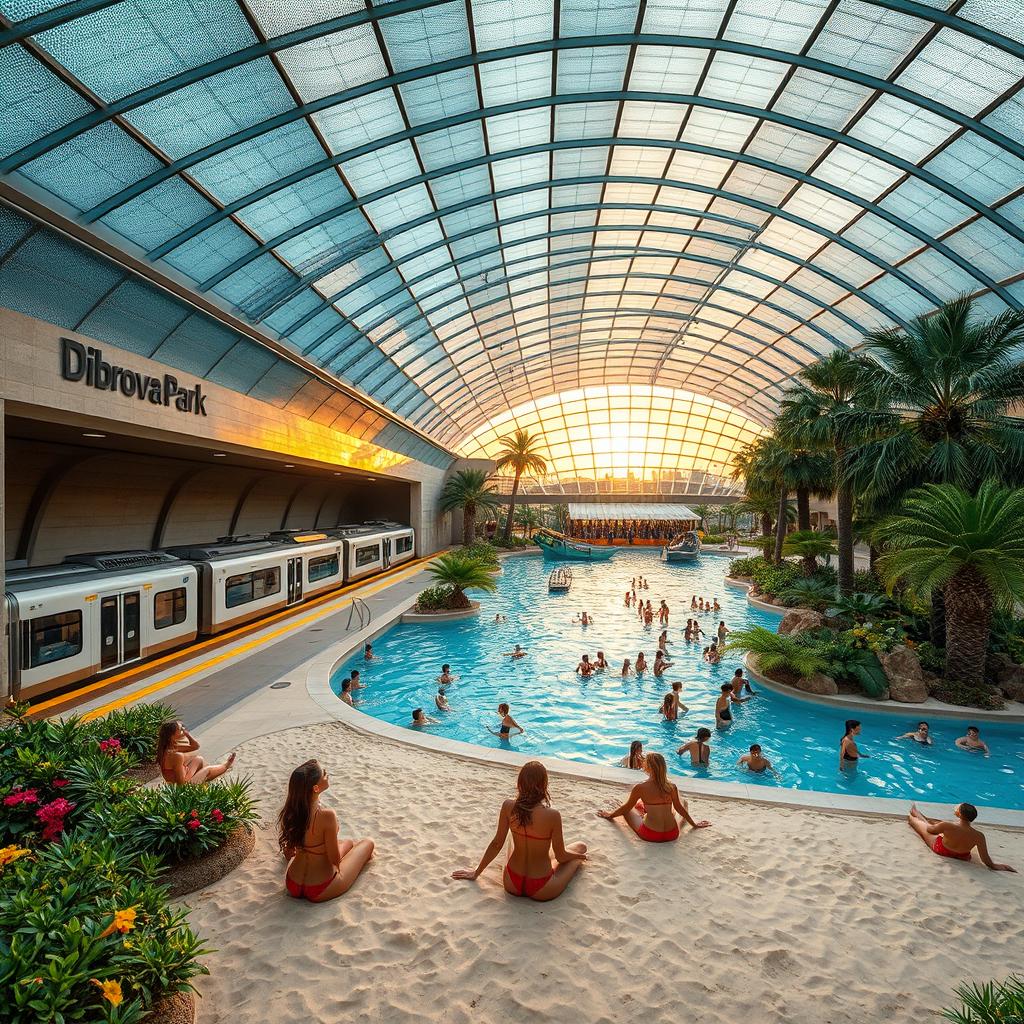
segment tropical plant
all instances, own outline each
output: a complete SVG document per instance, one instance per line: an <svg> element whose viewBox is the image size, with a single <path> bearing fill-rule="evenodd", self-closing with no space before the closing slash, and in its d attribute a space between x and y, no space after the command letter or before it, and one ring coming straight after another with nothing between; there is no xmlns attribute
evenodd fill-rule
<svg viewBox="0 0 1024 1024"><path fill-rule="evenodd" d="M820 611L824 610L828 604L835 600L836 595L835 586L825 581L811 578L803 577L782 588L777 595L783 601L786 606L793 607L797 606Z"/></svg>
<svg viewBox="0 0 1024 1024"><path fill-rule="evenodd" d="M888 688L888 680L875 651L855 645L847 634L843 634L827 629L799 633L800 640L821 656L825 663L825 671L832 679L854 683L868 696L879 700Z"/></svg>
<svg viewBox="0 0 1024 1024"><path fill-rule="evenodd" d="M419 593L416 603L416 610L422 612L429 612L447 610L452 608L452 602L453 592L451 586L433 585L426 588Z"/></svg>
<svg viewBox="0 0 1024 1024"><path fill-rule="evenodd" d="M450 552L439 556L427 566L427 572L440 584L451 589L451 608L464 608L470 605L465 593L468 588L490 592L497 590L497 585L487 565L476 558L466 556L458 552Z"/></svg>
<svg viewBox="0 0 1024 1024"><path fill-rule="evenodd" d="M705 530L705 522L708 517L714 513L714 506L704 503L694 505L692 510L696 513L699 518L699 529Z"/></svg>
<svg viewBox="0 0 1024 1024"><path fill-rule="evenodd" d="M782 548L782 555L787 556L798 556L802 559L804 576L808 577L812 576L818 564L817 558L833 555L837 552L831 536L810 530L802 530L786 536Z"/></svg>
<svg viewBox="0 0 1024 1024"><path fill-rule="evenodd" d="M485 471L476 469L465 469L457 472L446 481L441 493L439 504L441 512L450 512L461 508L463 512L463 542L466 547L472 545L474 540L476 516L479 511L492 510L497 507L499 500L498 492L490 485L490 477Z"/></svg>
<svg viewBox="0 0 1024 1024"><path fill-rule="evenodd" d="M776 424L776 432L789 443L819 452L829 452L833 463L832 475L837 503L837 533L839 588L842 594L853 593L854 553L853 522L854 498L851 465L859 445L865 440L864 426L854 415L862 409L864 391L863 384L868 359L846 351L837 351L800 371L798 384L787 393L782 402L782 412Z"/></svg>
<svg viewBox="0 0 1024 1024"><path fill-rule="evenodd" d="M881 594L884 590L882 583L873 569L855 571L854 577L854 590L857 593L870 594Z"/></svg>
<svg viewBox="0 0 1024 1024"><path fill-rule="evenodd" d="M84 828L109 835L132 857L152 856L168 867L218 849L239 825L251 823L258 818L251 795L251 780L243 778L227 782L222 780L201 784L186 784L137 789L126 798L109 809L97 805L92 818L84 822Z"/></svg>
<svg viewBox="0 0 1024 1024"><path fill-rule="evenodd" d="M943 589L947 622L946 677L971 686L982 686L994 609L1010 610L1024 598L1024 490L1004 489L990 481L982 485L975 497L955 485L926 485L907 496L902 513L878 527L888 549L876 566L891 591L897 582L903 582L910 591L928 597L937 589Z"/></svg>
<svg viewBox="0 0 1024 1024"><path fill-rule="evenodd" d="M751 557L739 557L732 559L729 565L729 576L733 578L752 578L756 571L771 566L769 562L761 556L753 556Z"/></svg>
<svg viewBox="0 0 1024 1024"><path fill-rule="evenodd" d="M876 620L891 610L893 606L891 601L881 594L855 593L850 595L839 597L828 610L827 614L832 617L840 617L850 619L858 623L863 623L869 619Z"/></svg>
<svg viewBox="0 0 1024 1024"><path fill-rule="evenodd" d="M960 1002L960 1006L941 1010L941 1016L954 1024L1018 1024L1024 1020L1024 978L1012 974L1005 982L989 982L981 985L964 983L955 990Z"/></svg>
<svg viewBox="0 0 1024 1024"><path fill-rule="evenodd" d="M208 972L198 958L207 952L187 924L187 910L173 909L158 881L159 865L153 857L126 859L123 849L101 836L71 838L30 854L12 846L0 851L0 1003L7 1024L37 1024L41 1022L95 1021L110 1024L138 1024L160 996L192 988L192 979Z"/></svg>
<svg viewBox="0 0 1024 1024"><path fill-rule="evenodd" d="M529 505L520 506L516 511L515 518L515 523L518 528L522 530L525 537L528 538L532 536L533 532L542 525L542 517L538 509Z"/></svg>
<svg viewBox="0 0 1024 1024"><path fill-rule="evenodd" d="M798 677L809 676L825 668L825 660L818 653L790 635L781 635L762 627L755 627L745 630L738 630L731 633L725 651L745 651L756 656L758 668L770 674L785 673Z"/></svg>
<svg viewBox="0 0 1024 1024"><path fill-rule="evenodd" d="M462 548L457 553L463 556L474 558L482 562L490 568L495 569L499 567L500 561L498 551L491 542L481 541Z"/></svg>
<svg viewBox="0 0 1024 1024"><path fill-rule="evenodd" d="M511 434L499 439L500 448L496 455L495 464L497 472L512 470L514 474L504 531L504 540L507 545L511 537L516 498L523 472L536 476L542 476L547 471L547 463L540 453L543 447L541 434L533 435L522 429L517 429Z"/></svg>
<svg viewBox="0 0 1024 1024"><path fill-rule="evenodd" d="M90 723L91 733L102 738L118 738L121 749L141 761L152 761L155 757L157 738L160 725L176 717L175 709L166 704L156 703L137 703L115 710Z"/></svg>

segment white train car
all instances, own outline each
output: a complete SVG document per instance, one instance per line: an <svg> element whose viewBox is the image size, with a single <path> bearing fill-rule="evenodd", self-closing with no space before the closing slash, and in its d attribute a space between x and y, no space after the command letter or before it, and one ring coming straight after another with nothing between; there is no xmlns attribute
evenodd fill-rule
<svg viewBox="0 0 1024 1024"><path fill-rule="evenodd" d="M391 522L378 521L362 524L352 524L326 529L326 534L344 541L344 555L345 583L351 583L385 571L392 567L412 560L415 556L414 530Z"/></svg>
<svg viewBox="0 0 1024 1024"><path fill-rule="evenodd" d="M69 556L61 565L9 570L6 575L6 595L11 697L17 700L34 698L90 677L104 674L195 640L199 620L198 572L194 566L162 552L130 551Z"/></svg>
<svg viewBox="0 0 1024 1024"><path fill-rule="evenodd" d="M342 542L319 532L303 533L282 533L256 538L223 538L213 543L169 548L170 553L195 564L199 574L201 600L200 633L212 635L283 609L340 586L343 580Z"/></svg>

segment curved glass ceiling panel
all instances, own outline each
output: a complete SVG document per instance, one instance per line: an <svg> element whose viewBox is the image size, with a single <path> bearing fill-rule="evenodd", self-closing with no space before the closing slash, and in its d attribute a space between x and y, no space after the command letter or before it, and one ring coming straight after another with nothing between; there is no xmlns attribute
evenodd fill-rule
<svg viewBox="0 0 1024 1024"><path fill-rule="evenodd" d="M183 8L140 0L0 0L0 170L9 186L46 197L151 263L449 446L524 403L574 391L628 386L635 401L656 386L716 399L757 423L768 422L792 374L824 353L857 344L864 330L925 313L959 292L971 293L991 312L1022 307L1024 264L1024 42L1005 4L956 0L791 0L775 6L752 0L406 0L301 4L286 0L190 0Z"/></svg>
<svg viewBox="0 0 1024 1024"><path fill-rule="evenodd" d="M494 459L502 446L501 439L519 428L540 436L539 451L547 463L547 472L541 477L523 477L520 487L524 493L571 494L641 493L682 495L742 493L742 485L731 479L731 458L742 446L756 439L764 429L721 402L685 391L646 385L612 385L561 392L515 406L456 442L466 457Z"/></svg>

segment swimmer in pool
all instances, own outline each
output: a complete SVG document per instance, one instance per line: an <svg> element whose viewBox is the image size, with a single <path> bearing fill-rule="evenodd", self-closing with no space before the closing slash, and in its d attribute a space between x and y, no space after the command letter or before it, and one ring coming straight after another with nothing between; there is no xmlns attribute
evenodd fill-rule
<svg viewBox="0 0 1024 1024"><path fill-rule="evenodd" d="M631 660L629 658L625 658L622 665L621 674L622 677L627 677L632 674Z"/></svg>
<svg viewBox="0 0 1024 1024"><path fill-rule="evenodd" d="M496 624L508 622L506 616L500 613L495 614L494 623Z"/></svg>
<svg viewBox="0 0 1024 1024"><path fill-rule="evenodd" d="M669 622L670 611L666 601L662 599L658 613L659 623L664 626L667 626Z"/></svg>
<svg viewBox="0 0 1024 1024"><path fill-rule="evenodd" d="M748 771L758 774L769 772L778 777L777 773L769 760L763 757L761 745L757 744L752 744L749 749L749 753L740 757L737 763L739 767L745 766Z"/></svg>
<svg viewBox="0 0 1024 1024"><path fill-rule="evenodd" d="M752 696L756 695L757 691L753 691L748 681L744 675L744 669L738 668L735 672L732 681L734 691L737 695L741 695L745 691Z"/></svg>
<svg viewBox="0 0 1024 1024"><path fill-rule="evenodd" d="M700 613L705 612L704 601L702 597L698 601L697 608L696 610Z"/></svg>
<svg viewBox="0 0 1024 1024"><path fill-rule="evenodd" d="M449 712L453 710L447 702L445 691L443 687L439 687L437 695L435 697L435 703L439 711Z"/></svg>
<svg viewBox="0 0 1024 1024"><path fill-rule="evenodd" d="M364 647L364 659L367 663L375 660L375 657L373 653L372 644L366 643Z"/></svg>
<svg viewBox="0 0 1024 1024"><path fill-rule="evenodd" d="M630 746L629 753L619 760L621 766L640 771L644 770L645 756L643 750L643 741L633 740Z"/></svg>
<svg viewBox="0 0 1024 1024"><path fill-rule="evenodd" d="M697 599L696 595L691 595L691 603L690 609L693 613L698 610L698 606Z"/></svg>
<svg viewBox="0 0 1024 1024"><path fill-rule="evenodd" d="M991 754L987 744L980 739L980 732L977 726L969 726L966 731L966 735L957 739L954 744L960 749L973 752L982 752L986 758Z"/></svg>
<svg viewBox="0 0 1024 1024"><path fill-rule="evenodd" d="M625 592L625 596L624 603L625 607L630 607L631 603L631 594L628 590Z"/></svg>
<svg viewBox="0 0 1024 1024"><path fill-rule="evenodd" d="M584 610L573 618L572 622L581 624L582 626L586 626L593 624L594 620L592 616L590 616L588 612Z"/></svg>
<svg viewBox="0 0 1024 1024"><path fill-rule="evenodd" d="M716 614L721 611L721 606L716 596L713 603L713 610Z"/></svg>
<svg viewBox="0 0 1024 1024"><path fill-rule="evenodd" d="M717 700L715 709L716 719L716 724L719 729L725 729L731 726L733 719L731 708L731 703L745 703L750 698L740 698L735 694L731 682L721 685L721 694Z"/></svg>
<svg viewBox="0 0 1024 1024"><path fill-rule="evenodd" d="M857 720L845 720L845 732L840 745L840 770L855 769L859 760L869 756L859 750L855 737L861 733L861 723Z"/></svg>
<svg viewBox="0 0 1024 1024"><path fill-rule="evenodd" d="M983 864L991 870L1016 873L1016 869L1007 864L993 862L989 854L984 834L973 826L978 814L977 807L968 803L960 803L953 810L955 821L942 821L925 817L912 805L908 817L908 824L936 855L958 860L971 861L972 850L976 849Z"/></svg>
<svg viewBox="0 0 1024 1024"><path fill-rule="evenodd" d="M442 667L441 673L436 680L440 685L445 686L449 685L454 682L456 677L450 672L450 665L446 663Z"/></svg>
<svg viewBox="0 0 1024 1024"><path fill-rule="evenodd" d="M710 729L701 726L696 733L696 738L682 745L677 751L678 755L690 754L692 766L709 766L710 762L711 747L708 741L712 735Z"/></svg>
<svg viewBox="0 0 1024 1024"><path fill-rule="evenodd" d="M354 691L361 688L365 688L365 684L362 684L359 670L352 670L351 677L352 690Z"/></svg>
<svg viewBox="0 0 1024 1024"><path fill-rule="evenodd" d="M932 745L933 741L930 734L929 724L924 721L920 721L916 731L901 734L897 739L910 739L922 745Z"/></svg>
<svg viewBox="0 0 1024 1024"><path fill-rule="evenodd" d="M645 608L643 621L645 626L650 627L653 623L654 615L648 601L648 606Z"/></svg>
<svg viewBox="0 0 1024 1024"><path fill-rule="evenodd" d="M510 739L512 729L516 730L518 734L522 734L526 731L510 716L510 706L506 703L500 703L496 712L501 720L500 726L498 730L494 730L488 727L488 731L504 740Z"/></svg>
<svg viewBox="0 0 1024 1024"><path fill-rule="evenodd" d="M724 646L727 636L731 632L725 624L724 620L720 620L717 632L717 638L720 647Z"/></svg>
<svg viewBox="0 0 1024 1024"><path fill-rule="evenodd" d="M677 681L672 684L671 695L673 699L677 716L681 713L686 713L689 709L686 705L681 702L682 682Z"/></svg>
<svg viewBox="0 0 1024 1024"><path fill-rule="evenodd" d="M661 704L659 706L659 714L667 721L676 721L677 715L675 701L672 693L666 693Z"/></svg>
<svg viewBox="0 0 1024 1024"><path fill-rule="evenodd" d="M703 655L703 658L708 664L715 665L719 663L722 658L718 649L717 641L712 641L710 647L706 649Z"/></svg>
<svg viewBox="0 0 1024 1024"><path fill-rule="evenodd" d="M525 657L527 653L519 644L516 644L511 652L504 652L503 656L513 659L517 659Z"/></svg>
<svg viewBox="0 0 1024 1024"><path fill-rule="evenodd" d="M647 670L647 664L644 652L639 652L635 661L635 670L637 674L641 674Z"/></svg>
<svg viewBox="0 0 1024 1024"><path fill-rule="evenodd" d="M353 700L351 694L352 683L350 678L346 678L342 680L341 687L340 699L351 706L353 705Z"/></svg>
<svg viewBox="0 0 1024 1024"><path fill-rule="evenodd" d="M668 640L667 630L663 630L659 637L658 644L660 649L665 652L667 657L667 646L672 642Z"/></svg>
<svg viewBox="0 0 1024 1024"><path fill-rule="evenodd" d="M412 713L412 720L411 725L415 727L423 727L435 724L438 724L438 720L429 717L425 715L422 708L417 708Z"/></svg>
<svg viewBox="0 0 1024 1024"><path fill-rule="evenodd" d="M583 654L576 668L576 673L584 677L589 677L595 672L595 665L589 661L589 654Z"/></svg>
<svg viewBox="0 0 1024 1024"><path fill-rule="evenodd" d="M598 650L595 661L593 663L595 670L602 670L608 668L608 663L602 650Z"/></svg>

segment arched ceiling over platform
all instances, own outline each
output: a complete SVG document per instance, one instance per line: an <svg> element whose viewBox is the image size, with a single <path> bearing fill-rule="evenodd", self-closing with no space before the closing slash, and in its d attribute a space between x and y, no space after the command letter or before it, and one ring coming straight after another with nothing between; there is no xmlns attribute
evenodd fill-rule
<svg viewBox="0 0 1024 1024"><path fill-rule="evenodd" d="M263 0L71 0L0 0L0 170L7 185L33 194L203 294L452 449L513 408L580 388L653 385L709 396L759 424L768 422L791 375L823 353L857 344L863 330L925 313L959 292L973 293L992 314L1024 302L1024 25L1017 5L999 0L779 0L395 0L391 3Z"/></svg>

